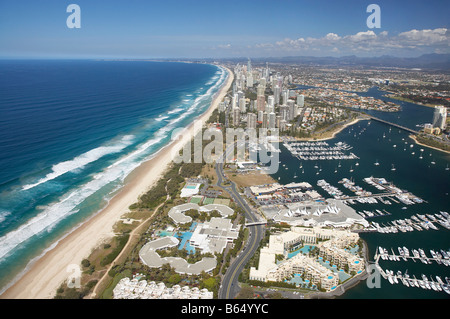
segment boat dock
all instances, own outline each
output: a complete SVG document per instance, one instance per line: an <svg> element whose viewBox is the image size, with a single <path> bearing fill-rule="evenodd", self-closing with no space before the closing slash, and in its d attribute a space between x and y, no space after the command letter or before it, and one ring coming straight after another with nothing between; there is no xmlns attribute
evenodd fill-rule
<svg viewBox="0 0 450 319"><path fill-rule="evenodd" d="M409 250L405 247L398 247L399 254L394 253L393 249L391 247L391 254L387 249L382 247L378 247L378 250L374 258L381 258L384 260L395 261L399 261L403 260L406 261L410 259L415 262L419 260L420 261L425 264L430 264L434 262L438 264L442 264L446 266L450 266L450 259L448 253L442 250L441 252L430 250L432 257L427 256L424 250L420 248L416 249L411 249L412 255L410 255Z"/></svg>
<svg viewBox="0 0 450 319"><path fill-rule="evenodd" d="M420 215L422 214L413 215L409 218L394 220L387 222L387 225L377 223L372 221L371 226L381 233L391 233L404 232L408 232L416 230L419 231L432 229L435 230L439 230L435 223L445 228L450 230L450 215L446 212L439 212L441 213L432 214Z"/></svg>
<svg viewBox="0 0 450 319"><path fill-rule="evenodd" d="M378 217L391 215L392 214L383 209L383 211L376 209L374 213L374 211L370 211L364 210L361 212L357 212L359 215L366 219Z"/></svg>
<svg viewBox="0 0 450 319"><path fill-rule="evenodd" d="M379 248L376 250L375 259L375 265L377 270L381 275L384 279L388 280L390 284L396 284L401 283L407 287L415 287L424 289L428 290L443 291L450 295L450 278L445 277L445 283L439 276L435 276L436 282L430 275L430 281L427 276L423 274L421 276L422 279L417 279L413 274L412 278L406 271L403 275L400 270L395 273L391 270L388 269L384 270L379 264L379 259L390 254L379 254L380 248L384 253L385 248L377 247ZM404 253L401 257L402 258L406 257ZM448 260L448 253L447 258L443 260ZM436 257L431 259L437 259ZM399 256L396 257L401 258Z"/></svg>

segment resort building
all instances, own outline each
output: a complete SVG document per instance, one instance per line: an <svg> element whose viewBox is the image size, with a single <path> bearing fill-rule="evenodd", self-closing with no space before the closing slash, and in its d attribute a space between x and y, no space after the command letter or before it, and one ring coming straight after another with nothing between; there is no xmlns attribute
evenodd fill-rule
<svg viewBox="0 0 450 319"><path fill-rule="evenodd" d="M198 275L203 271L210 272L217 266L217 262L215 257L206 257L194 264L189 264L185 259L178 257L166 257L162 258L157 252L157 250L173 247L179 245L179 240L172 236L167 236L149 242L143 246L139 252L139 257L142 263L151 268L158 268L165 264L170 264L170 266L174 268L176 272L181 274Z"/></svg>
<svg viewBox="0 0 450 319"><path fill-rule="evenodd" d="M223 216L221 217L226 217L231 216L235 211L229 207L225 205L217 204L211 204L200 206L195 203L186 203L171 208L168 215L176 224L181 224L188 223L192 221L192 217L184 215L184 212L192 209L204 212L217 211Z"/></svg>
<svg viewBox="0 0 450 319"><path fill-rule="evenodd" d="M190 197L198 194L200 189L201 183L186 183L186 184L181 190L180 198L181 197Z"/></svg>
<svg viewBox="0 0 450 319"><path fill-rule="evenodd" d="M348 228L358 224L364 227L369 227L369 223L352 208L339 200L331 199L322 200L318 201L312 200L293 201L284 203L282 199L275 201L270 199L270 195L265 195L269 203L260 206L260 210L267 219L271 219L276 222L281 223L286 223L292 226L308 226L323 227ZM314 197L313 192L307 191L306 194L309 198Z"/></svg>
<svg viewBox="0 0 450 319"><path fill-rule="evenodd" d="M201 249L203 253L222 253L228 243L232 243L236 239L238 238L239 232L239 228L234 229L230 219L226 219L214 217L210 221L202 224L197 225L190 239L190 245L196 248Z"/></svg>
<svg viewBox="0 0 450 319"><path fill-rule="evenodd" d="M338 247L334 242L324 243L324 244L320 246L320 250L319 255L325 259L330 261L330 263L335 265L340 268L348 267L348 271L356 273L364 269L364 263L363 259L358 257L343 249Z"/></svg>
<svg viewBox="0 0 450 319"><path fill-rule="evenodd" d="M177 284L170 288L166 287L164 283L155 283L154 281L148 282L145 280L139 280L136 278L131 279L129 278L122 278L113 290L113 298L116 299L213 299L213 292L211 292L206 289L200 289L196 287L191 288L187 286L182 287Z"/></svg>
<svg viewBox="0 0 450 319"><path fill-rule="evenodd" d="M290 231L270 236L268 245L260 250L260 255L258 268L252 267L250 269L249 279L261 281L265 282L270 281L280 281L287 280L293 276L300 276L327 291L334 289L339 283L339 277L337 273L326 267L317 260L300 253L295 254L291 256L293 251L307 244L312 244L319 248L319 253L323 259L328 259L330 263L335 265L341 268L347 265L350 271L358 272L364 269L364 260L342 248L355 244L359 238L358 234L350 232L346 230L326 229L316 227L312 228L292 227ZM276 255L284 255L285 260L277 263L276 260Z"/></svg>

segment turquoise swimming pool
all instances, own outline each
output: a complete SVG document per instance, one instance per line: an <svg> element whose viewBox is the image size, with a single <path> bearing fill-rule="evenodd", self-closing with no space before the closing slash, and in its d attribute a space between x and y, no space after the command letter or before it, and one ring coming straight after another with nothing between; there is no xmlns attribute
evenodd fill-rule
<svg viewBox="0 0 450 319"><path fill-rule="evenodd" d="M195 247L191 246L189 242L193 232L187 231L189 232L184 232L180 234L182 235L177 235L175 236L181 240L179 245L178 248L179 250L183 249L183 248L187 250L189 254L195 254Z"/></svg>
<svg viewBox="0 0 450 319"><path fill-rule="evenodd" d="M302 247L290 253L289 253L287 258L289 259L293 257L299 253L308 254L315 246L310 245L306 245Z"/></svg>

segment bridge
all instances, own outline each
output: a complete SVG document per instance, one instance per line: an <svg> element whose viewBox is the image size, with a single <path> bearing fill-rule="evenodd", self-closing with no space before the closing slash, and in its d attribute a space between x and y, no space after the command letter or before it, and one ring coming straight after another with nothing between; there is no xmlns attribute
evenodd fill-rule
<svg viewBox="0 0 450 319"><path fill-rule="evenodd" d="M397 128L401 129L413 134L419 134L419 132L404 126L384 120L381 119L377 117L370 115L367 114L368 117L373 120L390 125Z"/></svg>
<svg viewBox="0 0 450 319"><path fill-rule="evenodd" d="M263 225L267 224L267 221L259 221L255 222L247 223L245 225L246 227L250 226Z"/></svg>

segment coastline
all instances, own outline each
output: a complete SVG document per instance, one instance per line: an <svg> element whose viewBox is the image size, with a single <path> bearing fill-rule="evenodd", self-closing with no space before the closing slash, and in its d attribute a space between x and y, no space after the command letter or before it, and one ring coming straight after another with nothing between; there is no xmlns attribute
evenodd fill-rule
<svg viewBox="0 0 450 319"><path fill-rule="evenodd" d="M416 144L433 149L439 151L449 154L450 154L450 152L442 149L425 144L421 143L416 139L414 135L410 134L409 136Z"/></svg>
<svg viewBox="0 0 450 319"><path fill-rule="evenodd" d="M410 103L415 104L421 106L433 108L437 107L435 106L437 105L428 104L424 104L416 101L401 97L401 96L394 95L393 93L390 93L382 96L387 97L396 100Z"/></svg>
<svg viewBox="0 0 450 319"><path fill-rule="evenodd" d="M201 127L193 124L197 122L205 123L225 96L234 79L233 72L226 67L222 66L228 74L227 79L213 99L208 109L183 130L181 137L171 142L160 150L149 160L143 163L130 174L121 190L117 192L104 208L62 238L55 247L46 251L44 255L31 265L29 269L0 296L1 299L46 299L53 298L58 287L72 275L74 274L72 266L81 264L82 259L88 257L91 251L113 236L113 225L127 212L130 205L138 201L139 196L146 192L156 183L172 160L174 153L182 148Z"/></svg>
<svg viewBox="0 0 450 319"><path fill-rule="evenodd" d="M367 120L359 117L350 122L345 123L344 125L340 127L335 131L333 131L332 135L328 137L320 138L318 139L313 137L303 138L295 138L295 140L300 141L323 141L332 139L336 137L336 135L343 131L344 129L357 123L362 120Z"/></svg>

